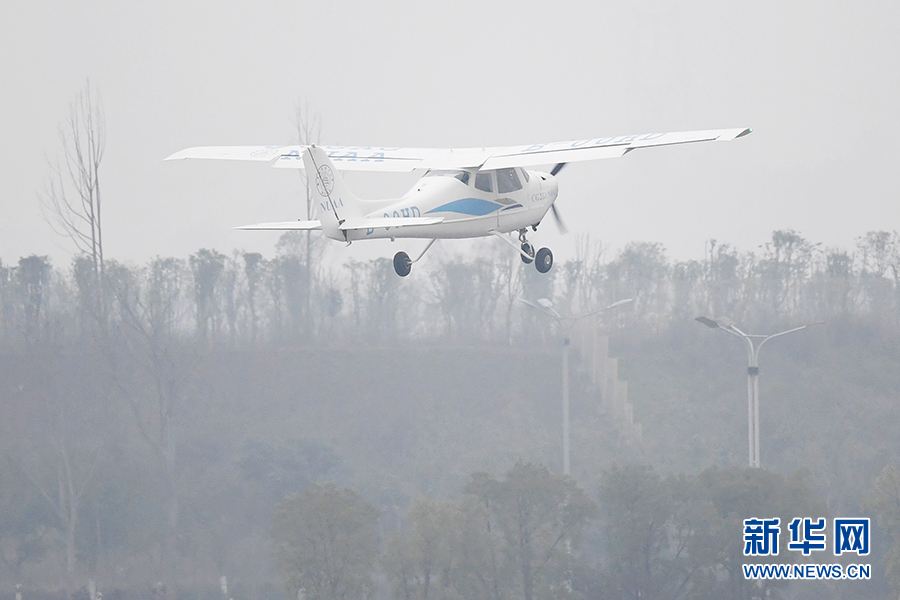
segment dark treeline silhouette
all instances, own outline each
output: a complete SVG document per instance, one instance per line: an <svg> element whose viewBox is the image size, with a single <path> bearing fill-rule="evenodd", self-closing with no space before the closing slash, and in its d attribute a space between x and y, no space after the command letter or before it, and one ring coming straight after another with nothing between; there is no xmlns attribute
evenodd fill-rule
<svg viewBox="0 0 900 600"><path fill-rule="evenodd" d="M92 578L106 595L221 599L220 576L229 578L228 597L240 600L304 597L499 598L576 594L585 597L745 598L783 593L783 585L759 591L740 582L731 548L741 535L729 528L747 507L817 512L793 516L876 516L885 525L871 561L879 569L871 582L807 587L821 597L890 595L885 574L900 572L900 553L889 548L897 517L891 511L893 464L900 463L897 396L900 385L900 235L870 232L852 250L824 249L792 231L778 231L754 253L710 241L703 261L671 262L660 244L632 243L613 256L585 237L578 242L576 257L542 276L509 251L470 259L430 257L411 278L397 278L387 258L320 269L322 241L286 234L273 257L201 250L187 258L155 258L145 265L126 265L106 257L100 276L89 255L60 266L39 255L0 265L0 418L3 427L0 484L0 595L20 582L29 593L75 593ZM343 596L296 570L305 553L277 554L281 536L311 513L299 499L355 507L348 514L373 527L372 556L357 557L363 571ZM762 355L762 471L747 472L745 354L738 341L693 322L700 315L731 318L746 331L767 333L817 320L826 325L773 342ZM550 502L559 491L582 511L562 538L550 524L535 525L534 544L547 544L542 558L512 554L514 528L503 509L516 479L524 490ZM560 327L519 300L549 299L565 317L589 313L626 297L634 301L612 312L580 321L572 333L575 363L572 373L572 481L549 475L560 470ZM582 361L597 330L609 337L610 354L618 358L640 434L613 414ZM742 505L716 490L739 487L747 493ZM491 522L490 536L470 525ZM793 500L773 504L777 490ZM430 551L440 567L422 563ZM720 551L702 552L713 539ZM626 541L644 535L643 546Z"/></svg>
<svg viewBox="0 0 900 600"><path fill-rule="evenodd" d="M514 254L502 253L486 258L445 260L414 280L392 277L388 259L347 263L339 273L308 266L305 254L319 255L321 239L308 247L301 235L283 235L276 258L267 259L257 253L226 255L204 248L186 259L156 258L143 267L109 261L102 285L97 283L89 257L77 258L69 269L54 268L46 257L31 256L20 259L17 265L0 265L1 330L7 343L32 341L43 335L72 341L95 327L165 327L168 332L216 343L364 341L451 339L502 344L531 337L537 319L515 303L516 297L552 299L570 315L582 314L627 296L635 301L621 323L660 329L677 320L703 314L725 316L750 327L813 319L866 318L888 327L900 324L900 236L895 232L872 232L859 239L855 250L824 249L790 230L777 232L756 252L742 252L711 240L703 261L670 262L660 243L631 243L610 260L601 246L584 237L578 244L577 258L560 265L547 277L521 269ZM111 313L98 325L98 307L108 306Z"/></svg>

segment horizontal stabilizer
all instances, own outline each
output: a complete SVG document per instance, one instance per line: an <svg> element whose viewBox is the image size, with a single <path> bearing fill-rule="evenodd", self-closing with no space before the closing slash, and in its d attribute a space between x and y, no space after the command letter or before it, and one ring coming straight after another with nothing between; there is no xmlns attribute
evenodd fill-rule
<svg viewBox="0 0 900 600"><path fill-rule="evenodd" d="M233 229L244 230L307 230L321 230L321 225L320 221L315 220L313 221L296 221L278 222L262 223L236 227Z"/></svg>
<svg viewBox="0 0 900 600"><path fill-rule="evenodd" d="M398 217L385 217L383 218L369 218L348 220L340 224L339 229L343 231L407 227L414 226L431 225L440 223L445 219L442 217L412 217L408 218Z"/></svg>

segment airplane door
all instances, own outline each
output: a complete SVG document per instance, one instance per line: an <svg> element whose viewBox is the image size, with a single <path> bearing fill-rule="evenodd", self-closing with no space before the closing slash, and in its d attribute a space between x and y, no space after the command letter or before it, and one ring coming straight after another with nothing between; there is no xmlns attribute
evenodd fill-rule
<svg viewBox="0 0 900 600"><path fill-rule="evenodd" d="M527 210L527 195L526 186L522 186L521 170L513 168L497 169L497 201L503 206L497 211L498 219L497 226L500 231L523 228L528 224L521 222Z"/></svg>

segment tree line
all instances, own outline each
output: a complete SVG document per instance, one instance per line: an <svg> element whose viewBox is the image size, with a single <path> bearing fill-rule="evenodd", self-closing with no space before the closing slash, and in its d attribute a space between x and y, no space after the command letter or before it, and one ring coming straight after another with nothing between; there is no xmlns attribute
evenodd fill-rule
<svg viewBox="0 0 900 600"><path fill-rule="evenodd" d="M398 600L584 598L746 599L783 597L788 587L785 581L747 581L741 568L744 563L805 562L816 558L783 551L779 557L745 557L742 521L750 514L780 518L785 525L798 515L828 515L826 507L811 491L807 475L799 473L788 479L756 468L708 469L694 476L661 476L647 465L611 466L602 473L597 498L591 498L570 478L550 473L544 466L518 461L501 478L474 472L458 497L442 500L418 498L409 505L402 524L378 545L377 510L352 490L318 483L276 505L274 520L275 559L283 579L285 596L323 599L372 597L379 578ZM804 583L806 592L828 597L835 593L826 586ZM843 589L860 597L858 586Z"/></svg>
<svg viewBox="0 0 900 600"><path fill-rule="evenodd" d="M885 326L896 327L900 321L900 238L896 232L871 232L862 237L853 251L824 249L792 231L777 231L758 252L743 252L711 240L704 260L669 261L661 244L634 242L610 259L602 247L586 237L580 240L578 254L543 277L519 267L516 255L500 251L474 258L449 257L437 262L417 279L409 281L392 276L388 259L346 263L339 271L315 266L323 239L307 245L303 234L288 233L280 239L276 256L268 260L257 253L224 254L204 248L186 259L157 258L140 267L106 260L101 280L92 256L78 256L68 268L54 268L45 256L22 257L15 265L0 264L0 331L6 340L28 340L40 335L79 336L92 327L158 327L215 343L244 344L266 341L314 342L322 339L375 342L391 340L455 339L469 342L510 344L547 328L515 300L550 298L564 315L581 315L625 297L635 298L620 323L659 330L675 320L704 315L727 316L740 323L757 324L847 317L872 319Z"/></svg>

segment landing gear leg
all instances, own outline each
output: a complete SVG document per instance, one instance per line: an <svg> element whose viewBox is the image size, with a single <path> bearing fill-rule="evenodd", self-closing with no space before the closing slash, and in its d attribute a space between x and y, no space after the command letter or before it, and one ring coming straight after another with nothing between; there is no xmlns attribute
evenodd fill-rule
<svg viewBox="0 0 900 600"><path fill-rule="evenodd" d="M519 240L521 244L521 251L520 256L524 264L530 264L533 260L535 256L535 252L533 247L526 239L526 230L522 229L519 233Z"/></svg>
<svg viewBox="0 0 900 600"><path fill-rule="evenodd" d="M551 251L547 248L542 248L535 253L533 246L526 241L526 229L519 230L519 240L521 244L521 251L520 255L524 263L528 264L533 261L537 269L541 274L546 273L551 269L553 262L553 256Z"/></svg>

